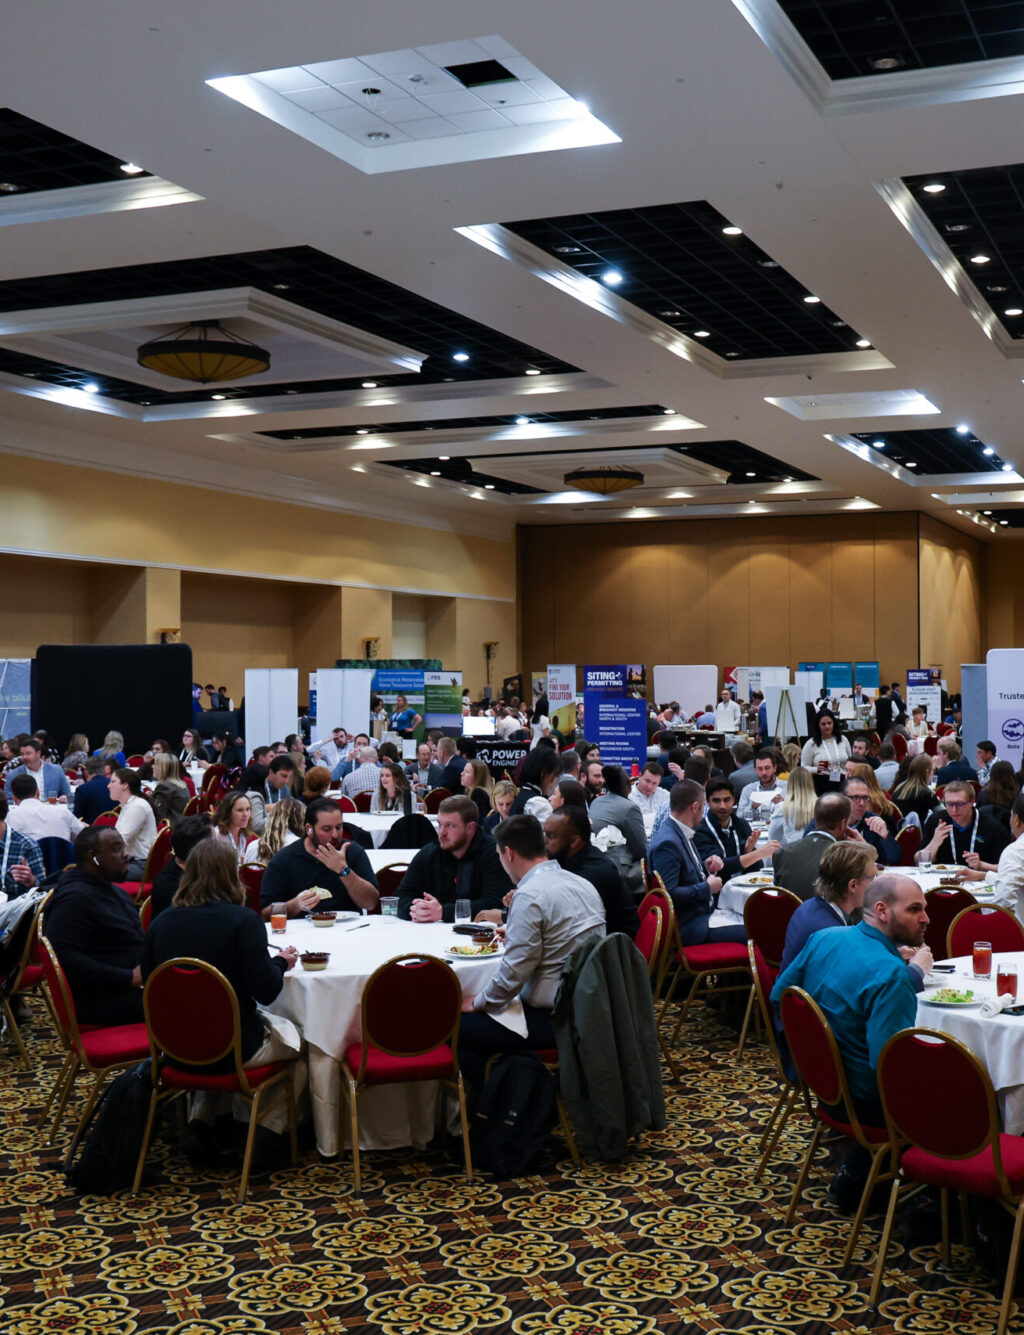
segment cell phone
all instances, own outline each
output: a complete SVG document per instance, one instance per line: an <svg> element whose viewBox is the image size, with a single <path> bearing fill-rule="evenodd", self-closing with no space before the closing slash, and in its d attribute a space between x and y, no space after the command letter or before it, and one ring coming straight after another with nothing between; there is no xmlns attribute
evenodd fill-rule
<svg viewBox="0 0 1024 1335"><path fill-rule="evenodd" d="M940 964L933 964L932 967L931 972L940 973L955 973L956 968L955 964Z"/></svg>
<svg viewBox="0 0 1024 1335"><path fill-rule="evenodd" d="M484 921L479 923L461 923L454 925L453 929L456 934L473 935L477 933L486 931L493 934L494 930L494 924L489 922Z"/></svg>
<svg viewBox="0 0 1024 1335"><path fill-rule="evenodd" d="M1024 1016L1024 1005L1019 1005L1013 1007L1007 1008L1000 1013L1000 1014L1018 1017Z"/></svg>

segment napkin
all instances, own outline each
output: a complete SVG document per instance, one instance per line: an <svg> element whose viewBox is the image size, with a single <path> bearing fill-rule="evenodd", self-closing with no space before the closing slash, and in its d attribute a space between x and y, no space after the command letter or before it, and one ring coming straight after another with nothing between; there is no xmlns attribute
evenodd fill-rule
<svg viewBox="0 0 1024 1335"><path fill-rule="evenodd" d="M987 998L981 1003L980 1014L986 1018L993 1018L1003 1011L1016 1005L1016 998L1007 994Z"/></svg>
<svg viewBox="0 0 1024 1335"><path fill-rule="evenodd" d="M591 843L603 852L607 852L610 848L620 845L625 845L626 841L624 836L618 828L612 825L608 825L592 836Z"/></svg>
<svg viewBox="0 0 1024 1335"><path fill-rule="evenodd" d="M520 1037L525 1039L528 1035L528 1028L522 1001L516 998L500 1012L490 1012L490 1018L507 1028Z"/></svg>

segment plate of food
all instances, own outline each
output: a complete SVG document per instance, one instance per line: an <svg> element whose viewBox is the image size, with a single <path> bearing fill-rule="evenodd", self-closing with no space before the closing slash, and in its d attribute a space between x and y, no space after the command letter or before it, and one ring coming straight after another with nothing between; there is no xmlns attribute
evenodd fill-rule
<svg viewBox="0 0 1024 1335"><path fill-rule="evenodd" d="M502 952L502 948L499 942L493 938L488 942L474 942L452 946L445 949L444 954L446 959L461 961L473 961L498 957Z"/></svg>
<svg viewBox="0 0 1024 1335"><path fill-rule="evenodd" d="M745 875L734 878L735 883L740 885L752 887L770 886L774 886L774 879L772 875L768 874L754 874L752 875Z"/></svg>
<svg viewBox="0 0 1024 1335"><path fill-rule="evenodd" d="M977 995L973 989L957 989L950 987L939 987L932 991L922 993L920 1000L928 1004L944 1007L961 1008L981 1005L983 998Z"/></svg>

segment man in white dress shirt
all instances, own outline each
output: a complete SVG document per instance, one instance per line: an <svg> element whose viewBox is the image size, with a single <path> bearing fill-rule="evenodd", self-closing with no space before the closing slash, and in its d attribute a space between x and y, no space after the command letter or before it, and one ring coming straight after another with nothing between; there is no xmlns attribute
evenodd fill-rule
<svg viewBox="0 0 1024 1335"><path fill-rule="evenodd" d="M726 733L734 733L739 731L741 718L741 712L738 704L733 700L731 690L727 686L722 690L720 703L716 706L715 715L715 725L717 730Z"/></svg>
<svg viewBox="0 0 1024 1335"><path fill-rule="evenodd" d="M1024 921L1024 837L1024 794L1020 794L1015 800L1010 817L1010 829L1014 839L1000 854L996 875L994 898L995 903L1015 913L1019 920Z"/></svg>
<svg viewBox="0 0 1024 1335"><path fill-rule="evenodd" d="M777 777L777 767L775 757L769 749L763 749L756 756L754 766L757 777L755 781L744 786L740 798L737 815L747 822L770 819L785 797L786 783Z"/></svg>
<svg viewBox="0 0 1024 1335"><path fill-rule="evenodd" d="M637 780L630 793L630 800L639 807L643 819L646 836L650 839L655 819L660 810L668 806L670 799L670 791L660 786L665 772L662 766L654 761L645 764Z"/></svg>
<svg viewBox="0 0 1024 1335"><path fill-rule="evenodd" d="M15 804L9 812L6 822L10 827L26 837L36 841L47 838L54 837L73 843L77 835L85 826L73 813L67 805L45 803L39 799L35 777L20 772L10 780L9 793Z"/></svg>

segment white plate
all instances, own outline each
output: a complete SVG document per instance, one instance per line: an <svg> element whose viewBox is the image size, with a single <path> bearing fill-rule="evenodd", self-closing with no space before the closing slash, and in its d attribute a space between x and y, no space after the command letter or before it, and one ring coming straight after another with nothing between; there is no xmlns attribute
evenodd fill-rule
<svg viewBox="0 0 1024 1335"><path fill-rule="evenodd" d="M927 993L921 993L919 1000L933 1006L944 1008L957 1009L967 1009L981 1006L986 998L980 998L967 1002L941 1001L928 996Z"/></svg>
<svg viewBox="0 0 1024 1335"><path fill-rule="evenodd" d="M483 960L500 958L503 953L503 949L499 948L499 950L475 955L467 955L455 953L449 949L444 950L444 957L453 962L478 962Z"/></svg>

